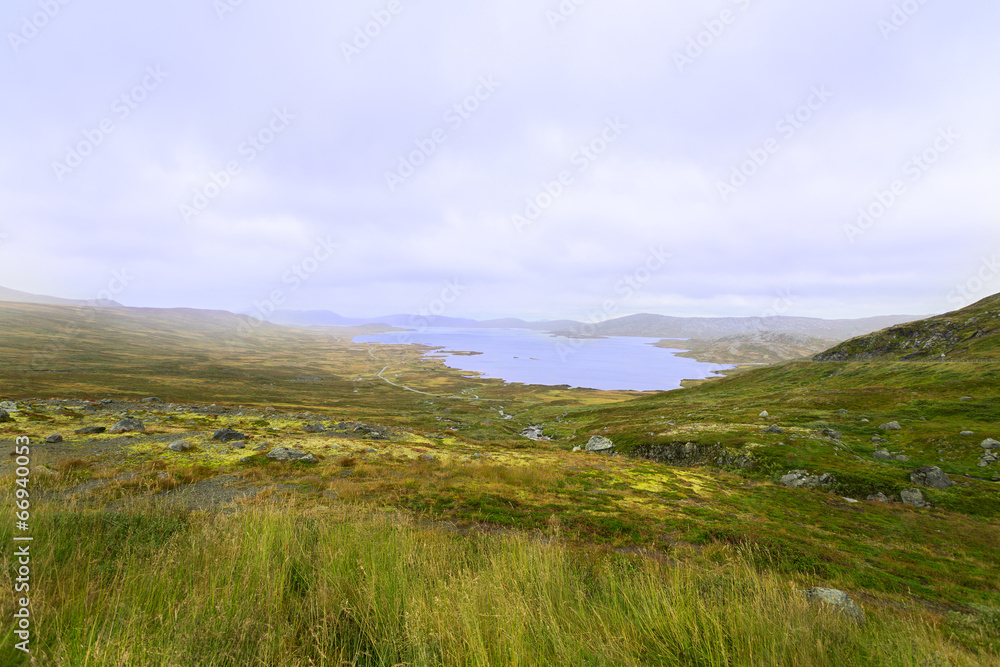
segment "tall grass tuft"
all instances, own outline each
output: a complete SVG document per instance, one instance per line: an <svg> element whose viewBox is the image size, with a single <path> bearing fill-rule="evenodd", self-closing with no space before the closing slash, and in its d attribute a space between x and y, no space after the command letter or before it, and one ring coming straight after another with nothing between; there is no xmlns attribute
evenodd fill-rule
<svg viewBox="0 0 1000 667"><path fill-rule="evenodd" d="M997 665L996 656L975 655L948 641L932 621L868 611L869 622L862 628L835 611L809 602L782 579L753 568L751 554L737 554L718 565L670 564L633 556L587 552L529 536L460 535L423 527L407 519L357 507L324 511L278 506L252 506L233 514L172 514L141 507L114 514L42 506L35 517L32 597L35 617L34 665L208 667L359 665L693 665L707 667L777 665ZM12 599L4 596L2 665L30 664L13 646ZM0 585L13 591L10 567ZM10 543L10 528L0 530L0 540Z"/></svg>

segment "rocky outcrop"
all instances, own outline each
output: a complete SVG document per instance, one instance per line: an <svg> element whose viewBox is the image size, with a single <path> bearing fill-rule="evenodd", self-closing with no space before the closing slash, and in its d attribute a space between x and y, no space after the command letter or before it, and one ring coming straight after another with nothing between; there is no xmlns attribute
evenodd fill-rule
<svg viewBox="0 0 1000 667"><path fill-rule="evenodd" d="M817 475L810 475L808 470L794 470L781 477L780 483L789 488L810 488L829 487L836 483L836 478L832 475L828 473L824 473Z"/></svg>
<svg viewBox="0 0 1000 667"><path fill-rule="evenodd" d="M44 439L47 444L57 444L63 442L63 436L60 434L51 434Z"/></svg>
<svg viewBox="0 0 1000 667"><path fill-rule="evenodd" d="M919 508L928 506L928 505L921 491L915 488L905 489L900 492L900 495L902 502Z"/></svg>
<svg viewBox="0 0 1000 667"><path fill-rule="evenodd" d="M523 437L536 441L546 439L543 433L543 427L539 425L532 425L522 430L518 433Z"/></svg>
<svg viewBox="0 0 1000 667"><path fill-rule="evenodd" d="M813 589L801 591L809 600L826 604L835 608L849 617L859 625L864 625L866 621L864 611L843 591L835 589L823 588L813 588Z"/></svg>
<svg viewBox="0 0 1000 667"><path fill-rule="evenodd" d="M221 442L226 443L234 441L242 441L247 439L247 435L228 427L224 427L215 431L211 439Z"/></svg>
<svg viewBox="0 0 1000 667"><path fill-rule="evenodd" d="M0 423L5 423L13 421L8 411L7 410L0 408Z"/></svg>
<svg viewBox="0 0 1000 667"><path fill-rule="evenodd" d="M892 421L880 425L879 429L886 431L895 431L902 430L902 428L898 421Z"/></svg>

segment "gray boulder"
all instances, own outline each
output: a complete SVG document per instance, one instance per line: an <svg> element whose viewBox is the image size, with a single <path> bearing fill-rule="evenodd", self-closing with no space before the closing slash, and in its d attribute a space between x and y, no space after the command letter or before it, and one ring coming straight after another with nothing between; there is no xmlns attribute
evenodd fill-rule
<svg viewBox="0 0 1000 667"><path fill-rule="evenodd" d="M891 500L888 496L881 492L868 496L867 499L869 501L885 503L891 502Z"/></svg>
<svg viewBox="0 0 1000 667"><path fill-rule="evenodd" d="M605 437L595 435L590 438L586 445L586 451L595 452L606 452L611 450L615 447L613 441Z"/></svg>
<svg viewBox="0 0 1000 667"><path fill-rule="evenodd" d="M0 423L4 423L8 422L13 421L9 413L4 409L0 408Z"/></svg>
<svg viewBox="0 0 1000 667"><path fill-rule="evenodd" d="M164 402L160 399L155 397L149 397L141 399L141 402L146 403L162 403Z"/></svg>
<svg viewBox="0 0 1000 667"><path fill-rule="evenodd" d="M75 430L74 433L80 435L89 435L100 434L105 432L108 430L104 427L96 426L91 426L89 427L85 427Z"/></svg>
<svg viewBox="0 0 1000 667"><path fill-rule="evenodd" d="M886 449L880 449L882 450L877 450L873 453L872 458L878 460L891 460L893 457L891 453Z"/></svg>
<svg viewBox="0 0 1000 667"><path fill-rule="evenodd" d="M984 449L990 450L1000 448L1000 441L991 438L987 438L979 445Z"/></svg>
<svg viewBox="0 0 1000 667"><path fill-rule="evenodd" d="M0 409L9 412L14 412L18 410L16 403L11 401L0 401Z"/></svg>
<svg viewBox="0 0 1000 667"><path fill-rule="evenodd" d="M108 432L113 434L129 432L145 432L145 427L142 421L136 418L128 417L121 420L111 427Z"/></svg>
<svg viewBox="0 0 1000 667"><path fill-rule="evenodd" d="M922 493L919 489L912 488L910 489L905 489L900 492L900 496L903 503L909 504L916 507L923 507L927 506Z"/></svg>
<svg viewBox="0 0 1000 667"><path fill-rule="evenodd" d="M63 436L60 434L51 434L44 439L47 444L57 444L63 442Z"/></svg>
<svg viewBox="0 0 1000 667"><path fill-rule="evenodd" d="M784 430L776 424L763 430L764 433L775 434L783 434Z"/></svg>
<svg viewBox="0 0 1000 667"><path fill-rule="evenodd" d="M313 454L289 448L281 447L277 447L267 454L266 458L279 461L299 461L307 463L316 463L317 460Z"/></svg>
<svg viewBox="0 0 1000 667"><path fill-rule="evenodd" d="M389 439L389 436L387 428L383 426L372 425L363 423L359 423L353 427L353 432L361 433L363 435L376 440L385 440Z"/></svg>
<svg viewBox="0 0 1000 667"><path fill-rule="evenodd" d="M228 427L224 427L215 431L212 438L214 440L226 443L232 441L247 440L247 435Z"/></svg>
<svg viewBox="0 0 1000 667"><path fill-rule="evenodd" d="M833 429L824 429L821 433L825 436L835 440L841 440L843 436L841 435L843 434Z"/></svg>
<svg viewBox="0 0 1000 667"><path fill-rule="evenodd" d="M319 423L313 424L307 424L303 426L303 430L307 433L321 433L326 431L325 427Z"/></svg>
<svg viewBox="0 0 1000 667"><path fill-rule="evenodd" d="M849 617L859 625L864 625L866 621L864 611L844 592L836 589L820 588L814 588L802 592L809 600L824 603L832 606Z"/></svg>
<svg viewBox="0 0 1000 667"><path fill-rule="evenodd" d="M177 452L186 452L192 450L192 445L186 441L182 440L179 440L172 443L168 446L168 449Z"/></svg>
<svg viewBox="0 0 1000 667"><path fill-rule="evenodd" d="M960 434L962 436L967 436L965 437L973 436L976 434L972 431L967 430L963 430Z"/></svg>
<svg viewBox="0 0 1000 667"><path fill-rule="evenodd" d="M910 458L905 455L901 454L898 454L893 458L897 461L904 462L909 462Z"/></svg>
<svg viewBox="0 0 1000 667"><path fill-rule="evenodd" d="M886 431L893 431L902 430L902 428L898 421L893 421L880 425L879 428Z"/></svg>
<svg viewBox="0 0 1000 667"><path fill-rule="evenodd" d="M765 410L760 413L759 412L759 417L766 418L769 416L769 415L768 411Z"/></svg>
<svg viewBox="0 0 1000 667"><path fill-rule="evenodd" d="M923 466L911 472L910 476L911 482L916 485L936 489L945 489L956 484L938 467L934 466Z"/></svg>

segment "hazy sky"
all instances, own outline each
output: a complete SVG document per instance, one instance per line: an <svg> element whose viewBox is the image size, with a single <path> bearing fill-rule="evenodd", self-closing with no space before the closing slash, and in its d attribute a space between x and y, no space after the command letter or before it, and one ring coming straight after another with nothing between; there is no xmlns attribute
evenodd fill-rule
<svg viewBox="0 0 1000 667"><path fill-rule="evenodd" d="M157 3L63 0L7 0L0 11L0 141L0 286L85 300L106 295L132 306L188 306L265 313L274 301L293 309L327 309L353 316L426 311L458 317L595 318L639 312L681 315L797 315L837 317L944 312L1000 290L1000 39L1000 5L992 0L841 0L821 3L784 0L653 1L649 0L354 0L175 0Z"/></svg>

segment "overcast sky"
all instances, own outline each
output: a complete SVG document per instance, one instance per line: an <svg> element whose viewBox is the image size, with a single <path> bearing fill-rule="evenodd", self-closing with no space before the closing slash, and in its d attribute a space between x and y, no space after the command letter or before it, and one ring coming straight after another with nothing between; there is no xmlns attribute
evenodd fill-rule
<svg viewBox="0 0 1000 667"><path fill-rule="evenodd" d="M109 295L130 306L186 306L266 313L272 301L293 309L328 309L349 316L428 311L456 317L597 318L642 312L676 315L854 317L945 312L1000 290L1000 68L1000 5L992 0L685 1L621 0L352 0L175 0L158 3L64 0L7 0L0 11L0 142L0 286L82 300Z"/></svg>

